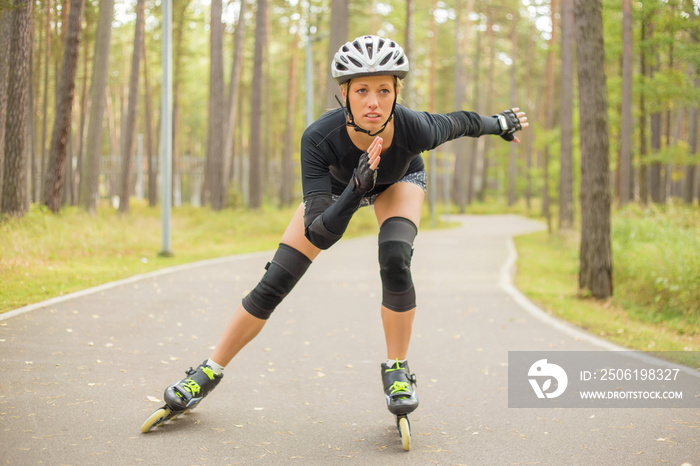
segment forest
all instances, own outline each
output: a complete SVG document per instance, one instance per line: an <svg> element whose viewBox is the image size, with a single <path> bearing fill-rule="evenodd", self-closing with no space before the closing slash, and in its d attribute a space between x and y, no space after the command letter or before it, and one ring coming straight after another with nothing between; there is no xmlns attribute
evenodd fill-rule
<svg viewBox="0 0 700 466"><path fill-rule="evenodd" d="M494 138L459 139L423 155L429 172L429 204L443 203L465 212L470 204L495 197L510 205L523 200L561 228L571 228L579 218L586 225L586 203L605 198L602 207L630 203L698 202L700 187L697 150L700 50L698 43L700 2L696 0L607 0L588 2L569 0L451 0L258 0L175 0L172 5L173 102L172 127L172 205L259 208L263 205L287 206L300 201L299 141L306 125L337 104L338 89L329 73L329 60L343 42L366 33L393 38L403 46L412 65L399 102L414 109L442 113L460 109L490 115L515 106L527 111L530 123L519 144L503 144ZM65 205L81 205L90 212L110 206L126 213L131 197L143 198L151 205L159 203L162 157L160 146L163 18L161 0L0 0L0 210L4 216L21 217L33 203L57 212Z"/></svg>

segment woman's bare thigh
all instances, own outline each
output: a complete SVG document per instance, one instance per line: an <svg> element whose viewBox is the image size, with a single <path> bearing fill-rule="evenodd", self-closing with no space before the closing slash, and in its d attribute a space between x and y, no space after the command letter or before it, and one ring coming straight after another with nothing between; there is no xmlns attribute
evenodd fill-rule
<svg viewBox="0 0 700 466"><path fill-rule="evenodd" d="M386 219L393 217L403 217L409 219L419 228L422 209L422 205L425 194L421 187L413 183L405 182L393 184L378 196L374 203L374 209L378 224L381 226Z"/></svg>
<svg viewBox="0 0 700 466"><path fill-rule="evenodd" d="M280 242L292 247L301 252L311 260L313 261L320 252L321 250L313 245L305 236L304 215L304 204L301 203L291 220L281 238Z"/></svg>

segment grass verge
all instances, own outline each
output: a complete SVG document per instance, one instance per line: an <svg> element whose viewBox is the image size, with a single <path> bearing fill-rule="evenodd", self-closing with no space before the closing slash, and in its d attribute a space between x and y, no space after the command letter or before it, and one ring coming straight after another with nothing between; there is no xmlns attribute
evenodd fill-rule
<svg viewBox="0 0 700 466"><path fill-rule="evenodd" d="M186 206L173 209L171 224L171 243L172 257L162 257L158 254L162 249L160 208L151 208L141 202L132 199L130 212L121 215L104 203L94 217L77 207L64 208L57 216L35 204L22 219L8 218L0 220L0 313L66 294L135 275L173 266L217 257L275 249L296 207L281 209L266 207L258 211L236 210L228 209L216 212L209 209ZM349 238L377 232L376 217L371 209L360 209L353 218L344 237ZM422 225L429 229L431 223L425 210ZM436 227L443 227L444 223L438 222Z"/></svg>
<svg viewBox="0 0 700 466"><path fill-rule="evenodd" d="M0 224L0 313L51 298L123 278L172 266L216 257L274 249L293 214L295 209L263 209L259 211L229 210L214 212L206 208L181 207L173 210L171 225L171 243L172 257L159 257L162 246L160 209L132 201L131 212L122 215L105 205L99 208L97 215L91 216L81 209L73 207L63 209L57 216L35 205L22 219L5 219ZM348 228L347 236L351 237L376 231L376 222L370 210L362 209Z"/></svg>
<svg viewBox="0 0 700 466"><path fill-rule="evenodd" d="M698 209L675 206L664 208L631 206L614 214L612 235L614 298L604 301L587 298L578 292L578 255L580 240L578 232L560 232L550 235L546 231L517 237L515 241L519 256L516 284L521 291L542 308L594 334L627 348L646 351L700 351L700 217ZM700 363L696 354L675 361L697 367Z"/></svg>

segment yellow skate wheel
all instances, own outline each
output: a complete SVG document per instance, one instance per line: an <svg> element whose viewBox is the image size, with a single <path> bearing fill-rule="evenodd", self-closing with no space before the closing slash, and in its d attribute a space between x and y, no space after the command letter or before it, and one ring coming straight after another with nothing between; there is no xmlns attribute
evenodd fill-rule
<svg viewBox="0 0 700 466"><path fill-rule="evenodd" d="M398 422L398 427L401 438L403 445L405 451L410 451L411 445L411 438L410 425L407 417L399 417Z"/></svg>
<svg viewBox="0 0 700 466"><path fill-rule="evenodd" d="M143 424L141 428L142 433L146 433L150 431L165 420L167 420L168 416L173 412L167 407L162 407L155 411Z"/></svg>

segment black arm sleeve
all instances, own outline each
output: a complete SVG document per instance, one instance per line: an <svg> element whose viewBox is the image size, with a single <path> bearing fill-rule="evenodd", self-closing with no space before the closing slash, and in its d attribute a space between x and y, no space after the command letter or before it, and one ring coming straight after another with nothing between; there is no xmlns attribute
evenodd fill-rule
<svg viewBox="0 0 700 466"><path fill-rule="evenodd" d="M328 249L342 237L352 217L359 207L363 196L361 192L355 190L354 177L335 203L332 201L331 193L315 193L304 197L305 209L305 235L312 244L320 249Z"/></svg>
<svg viewBox="0 0 700 466"><path fill-rule="evenodd" d="M409 132L411 139L411 147L421 150L431 150L448 141L467 136L472 137L479 137L487 134L498 135L502 132L497 118L492 116L483 116L473 112L458 111L442 114L433 114L426 112L405 112Z"/></svg>

